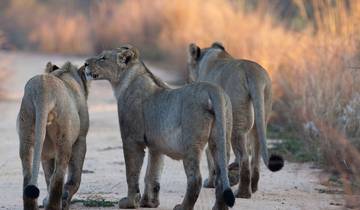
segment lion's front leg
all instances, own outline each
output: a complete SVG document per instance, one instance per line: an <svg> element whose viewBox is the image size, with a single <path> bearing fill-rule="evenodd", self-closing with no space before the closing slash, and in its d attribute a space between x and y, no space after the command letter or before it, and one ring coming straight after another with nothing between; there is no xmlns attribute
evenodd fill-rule
<svg viewBox="0 0 360 210"><path fill-rule="evenodd" d="M60 146L57 151L56 153L55 164L55 168L53 173L51 177L49 188L49 194L47 202L45 206L44 205L45 210L60 210L61 208L61 199L63 191L64 178L66 173L66 169L67 169L71 154L70 149L71 151L71 146L66 142L65 144ZM69 138L64 138L67 139Z"/></svg>
<svg viewBox="0 0 360 210"><path fill-rule="evenodd" d="M128 189L128 196L123 198L119 202L119 208L127 209L130 208L138 208L140 203L140 196L141 198L139 187L139 176L143 162L144 156L144 146L137 143L128 139L124 139L123 144L123 149L125 161L126 169L126 174Z"/></svg>
<svg viewBox="0 0 360 210"><path fill-rule="evenodd" d="M209 149L209 147L207 147L206 150L206 154L208 166L209 176L207 179L205 179L203 186L206 188L214 188L215 186L215 169L214 162L213 158Z"/></svg>
<svg viewBox="0 0 360 210"><path fill-rule="evenodd" d="M149 155L147 169L145 177L145 188L144 193L141 199L141 207L155 208L159 206L159 200L160 182L160 178L163 167L163 155L157 151L149 150Z"/></svg>

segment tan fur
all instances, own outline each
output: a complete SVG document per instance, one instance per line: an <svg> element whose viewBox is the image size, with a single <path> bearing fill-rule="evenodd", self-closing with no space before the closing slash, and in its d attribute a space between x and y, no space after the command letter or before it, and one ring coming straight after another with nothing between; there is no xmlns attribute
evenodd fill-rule
<svg viewBox="0 0 360 210"><path fill-rule="evenodd" d="M230 169L236 169L235 177L230 177L232 184L236 184L239 180L239 172L240 174L240 184L236 196L243 198L250 198L252 192L256 191L259 178L259 169L260 149L265 164L269 167L269 160L266 142L266 126L271 110L271 81L265 69L256 63L248 60L239 60L232 57L225 49L221 43L215 42L211 47L201 49L194 44L190 44L188 54L189 78L189 82L210 82L223 88L230 98L233 109L232 147L236 156L235 162L231 165ZM209 179L205 181L205 186L210 187L214 187L213 170L213 166L209 160ZM251 161L248 153L253 152ZM246 148L249 142L252 149Z"/></svg>
<svg viewBox="0 0 360 210"><path fill-rule="evenodd" d="M209 142L211 155L215 161L217 185L216 192L216 203L213 209L228 209L227 205L233 205L234 197L230 188L227 175L228 151L227 144L230 140L232 118L230 101L222 90L216 86L208 83L200 83L173 90L151 73L139 58L139 50L129 45L110 51L105 51L98 56L87 59L85 66L88 77L98 80L102 79L107 80L111 83L118 103L119 121L124 150L128 188L128 196L120 200L119 208L135 208L139 206L156 208L159 204L160 175L163 163L163 154L178 160L183 160L187 181L187 190L182 204L175 206L175 210L192 210L201 190L201 177L199 165L201 153L205 145ZM144 156L145 147L149 148L149 156L145 179L145 190L140 202L140 193L138 180Z"/></svg>
<svg viewBox="0 0 360 210"><path fill-rule="evenodd" d="M38 209L36 194L33 198L28 196L26 189L37 189L37 180L41 161L44 172L48 190L48 195L44 202L45 209L57 210L62 209L64 210L69 209L70 202L72 197L79 187L81 179L81 175L86 149L86 137L89 125L89 120L87 104L87 82L85 81L84 68L78 69L70 63L66 63L63 67L57 69L55 65L48 63L44 74L35 76L28 81L25 87L25 90L17 120L17 129L20 141L20 157L22 162L23 174L24 178L23 183L24 193L23 197L24 203L24 209L29 210ZM64 177L68 167L68 179L64 186Z"/></svg>

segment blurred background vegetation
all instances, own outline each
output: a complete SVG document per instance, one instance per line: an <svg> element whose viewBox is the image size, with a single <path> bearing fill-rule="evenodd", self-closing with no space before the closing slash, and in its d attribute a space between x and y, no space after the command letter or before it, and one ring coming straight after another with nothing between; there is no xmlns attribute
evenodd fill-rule
<svg viewBox="0 0 360 210"><path fill-rule="evenodd" d="M209 46L213 41L220 41L233 56L256 61L267 69L273 80L274 104L269 133L269 137L283 139L283 143L277 146L276 150L287 155L289 159L317 162L337 172L344 186L345 192L351 194L360 188L360 157L359 153L360 143L360 1L340 0L212 0L124 0L120 1L80 0L1 0L0 5L0 48L4 50L18 50L73 55L88 55L97 53L104 49L114 48L122 43L131 43L140 49L143 58L170 67L169 70L180 71L186 77L186 50L189 43L194 42L203 47Z"/></svg>

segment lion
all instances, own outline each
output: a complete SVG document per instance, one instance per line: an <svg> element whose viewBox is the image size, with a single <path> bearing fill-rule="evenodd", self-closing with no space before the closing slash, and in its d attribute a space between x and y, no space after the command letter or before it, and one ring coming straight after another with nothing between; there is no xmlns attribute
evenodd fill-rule
<svg viewBox="0 0 360 210"><path fill-rule="evenodd" d="M37 185L40 163L40 159L42 164L48 191L48 195L43 202L45 209L52 210L69 209L70 202L72 197L77 191L80 185L82 169L86 150L86 137L89 126L89 119L87 103L88 89L88 83L85 78L84 67L79 69L75 66L68 62L60 68L48 62L44 74L34 76L27 82L19 113L17 119L17 130L20 141L20 156L22 164L23 174L23 204L25 210L29 210L38 209L37 200L40 192ZM68 167L68 176L64 186L64 177Z"/></svg>
<svg viewBox="0 0 360 210"><path fill-rule="evenodd" d="M267 121L271 112L272 100L271 80L265 69L258 64L248 60L241 60L233 58L225 49L221 43L216 42L210 47L201 49L195 44L190 44L188 50L188 60L189 82L209 82L217 85L223 88L230 98L233 110L233 125L231 141L233 150L235 154L235 162L229 166L230 174L232 169L238 168L237 177L230 177L233 186L238 182L240 173L240 183L236 193L236 197L245 198L250 198L252 193L257 192L259 177L259 168L260 150L265 165L273 172L280 170L284 164L283 157L276 155L271 155L269 159L266 138L266 133ZM209 177L204 183L204 187L214 187L214 182L213 176L214 172L211 157L208 157L209 169ZM249 152L253 152L252 153L250 162ZM247 145L250 143L251 147L250 151Z"/></svg>
<svg viewBox="0 0 360 210"><path fill-rule="evenodd" d="M230 149L230 139L232 124L231 103L222 89L209 83L199 83L186 86L182 88L172 89L158 78L152 74L139 57L138 49L130 45L125 45L113 50L104 51L99 55L86 60L86 74L90 79L99 80L107 80L111 83L118 105L118 114L124 153L128 191L128 195L119 201L119 208L137 208L138 206L155 208L159 206L160 175L162 171L164 154L175 160L182 160L187 178L187 188L185 196L181 204L175 206L174 210L192 210L201 190L200 157L203 149L208 142L212 156L215 160L216 182L216 201L213 209L226 209L234 205L235 198L229 184L227 167L228 159L227 141ZM145 187L143 197L140 196L139 183L139 175L143 162L145 146L149 149L149 156L145 179Z"/></svg>

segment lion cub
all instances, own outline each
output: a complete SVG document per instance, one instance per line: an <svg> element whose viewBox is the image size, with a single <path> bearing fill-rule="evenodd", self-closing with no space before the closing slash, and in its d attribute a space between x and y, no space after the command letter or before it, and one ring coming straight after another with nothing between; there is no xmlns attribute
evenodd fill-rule
<svg viewBox="0 0 360 210"><path fill-rule="evenodd" d="M79 69L75 66L68 62L60 68L54 65L49 62L46 67L45 74L37 75L30 79L26 84L23 98L17 120L17 129L20 141L20 157L22 162L23 174L23 202L25 210L38 209L37 200L40 192L37 186L37 182L41 159L47 185L48 195L43 201L45 209L69 209L69 205L72 197L78 189L80 184L83 164L86 151L86 137L89 126L89 120L87 102L88 88L88 84L85 78L83 67ZM68 179L64 186L64 177L68 167Z"/></svg>

